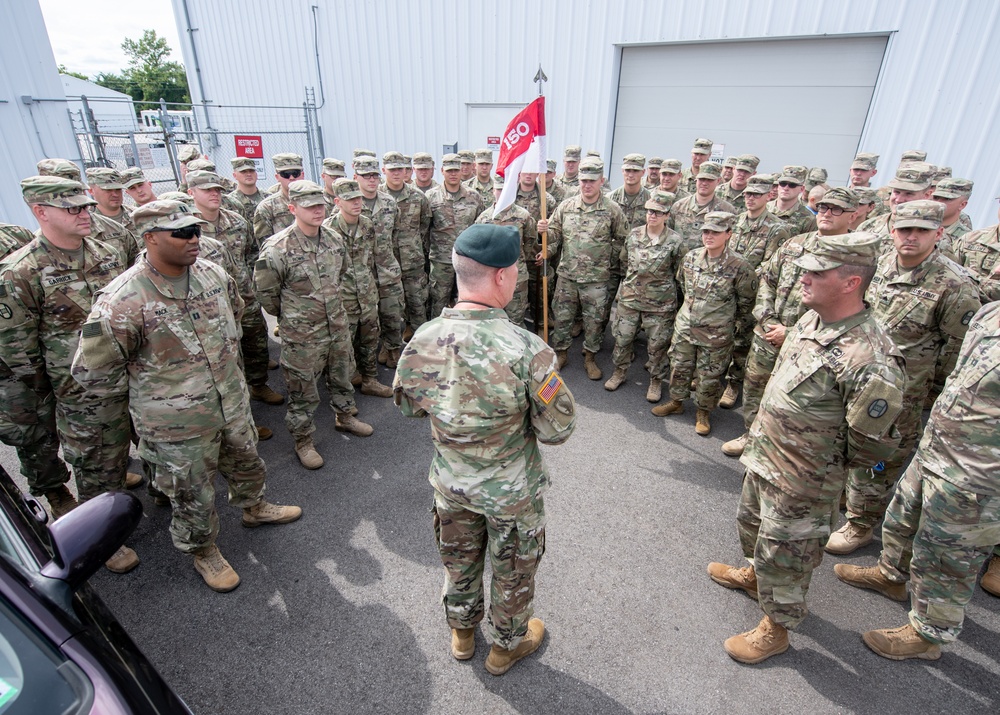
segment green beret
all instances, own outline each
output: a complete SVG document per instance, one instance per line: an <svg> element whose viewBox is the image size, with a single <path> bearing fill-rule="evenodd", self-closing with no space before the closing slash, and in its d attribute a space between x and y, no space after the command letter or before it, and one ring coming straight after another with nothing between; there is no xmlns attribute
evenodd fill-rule
<svg viewBox="0 0 1000 715"><path fill-rule="evenodd" d="M455 241L454 248L457 255L468 257L480 264L497 268L505 268L516 263L521 252L521 241L517 227L488 224L474 224L462 232Z"/></svg>

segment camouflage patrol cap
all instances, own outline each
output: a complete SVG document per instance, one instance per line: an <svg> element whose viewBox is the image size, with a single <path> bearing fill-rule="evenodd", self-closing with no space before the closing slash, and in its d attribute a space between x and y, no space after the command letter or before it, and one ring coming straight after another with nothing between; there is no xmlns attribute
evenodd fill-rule
<svg viewBox="0 0 1000 715"><path fill-rule="evenodd" d="M944 216L944 206L941 202L930 200L915 200L896 206L894 229L911 227L929 229L937 229L942 225Z"/></svg>
<svg viewBox="0 0 1000 715"><path fill-rule="evenodd" d="M622 170L636 170L640 171L644 170L646 160L644 155L636 153L631 153L626 155L623 159Z"/></svg>
<svg viewBox="0 0 1000 715"><path fill-rule="evenodd" d="M923 162L914 161L906 164L897 169L895 176L888 184L889 188L910 191L924 191L930 187L932 174L931 166Z"/></svg>
<svg viewBox="0 0 1000 715"><path fill-rule="evenodd" d="M345 178L341 178L336 181L333 186L334 192L336 197L343 200L348 200L363 197L357 181Z"/></svg>
<svg viewBox="0 0 1000 715"><path fill-rule="evenodd" d="M326 203L323 188L318 184L309 180L298 180L290 183L288 189L289 201L299 206L306 207L318 205Z"/></svg>
<svg viewBox="0 0 1000 715"><path fill-rule="evenodd" d="M827 204L841 207L849 211L853 211L857 209L859 202L859 198L857 193L853 189L844 187L836 187L829 190L817 203L818 205Z"/></svg>
<svg viewBox="0 0 1000 715"><path fill-rule="evenodd" d="M712 148L714 143L711 139L697 138L691 151L693 153L708 155L712 154Z"/></svg>
<svg viewBox="0 0 1000 715"><path fill-rule="evenodd" d="M759 157L751 154L745 154L737 157L734 164L735 169L743 170L751 172L755 172L760 162Z"/></svg>
<svg viewBox="0 0 1000 715"><path fill-rule="evenodd" d="M565 147L564 154L564 159L575 161L580 161L582 153L582 147L578 145L569 145Z"/></svg>
<svg viewBox="0 0 1000 715"><path fill-rule="evenodd" d="M192 160L198 158L201 154L199 147L192 145L183 145L178 151L177 157L179 162L185 165Z"/></svg>
<svg viewBox="0 0 1000 715"><path fill-rule="evenodd" d="M972 180L957 178L946 178L939 181L933 192L933 197L946 199L967 198L971 195L974 184Z"/></svg>
<svg viewBox="0 0 1000 715"><path fill-rule="evenodd" d="M137 167L128 167L120 173L121 182L126 189L139 185L146 182L146 178L143 173L141 168Z"/></svg>
<svg viewBox="0 0 1000 715"><path fill-rule="evenodd" d="M871 171L876 169L879 156L878 154L870 153L857 153L850 168Z"/></svg>
<svg viewBox="0 0 1000 715"><path fill-rule="evenodd" d="M683 165L681 161L677 159L668 159L663 161L661 168L661 172L674 173L674 174L681 173L683 169Z"/></svg>
<svg viewBox="0 0 1000 715"><path fill-rule="evenodd" d="M557 169L557 165L555 160L550 159L546 161L546 165L547 173L554 173Z"/></svg>
<svg viewBox="0 0 1000 715"><path fill-rule="evenodd" d="M355 148L352 152L352 159L356 159L362 156L366 156L377 157L374 151L367 149L359 148Z"/></svg>
<svg viewBox="0 0 1000 715"><path fill-rule="evenodd" d="M492 179L492 184L494 189L502 189L504 185L505 181L505 177L499 174L495 174Z"/></svg>
<svg viewBox="0 0 1000 715"><path fill-rule="evenodd" d="M412 160L413 169L429 168L433 169L435 166L434 158L428 153L414 153Z"/></svg>
<svg viewBox="0 0 1000 715"><path fill-rule="evenodd" d="M461 159L459 155L454 153L450 153L442 156L442 171L452 170L461 168Z"/></svg>
<svg viewBox="0 0 1000 715"><path fill-rule="evenodd" d="M766 174L760 174L749 177L743 193L758 194L768 194L773 189L774 183L772 175Z"/></svg>
<svg viewBox="0 0 1000 715"><path fill-rule="evenodd" d="M808 271L821 272L845 265L864 267L874 266L878 257L882 238L874 233L857 232L833 236L818 236L813 248L794 260L794 264Z"/></svg>
<svg viewBox="0 0 1000 715"><path fill-rule="evenodd" d="M184 202L159 199L139 207L132 211L131 216L136 228L136 233L142 235L148 232L176 230L190 226L209 223L197 216L192 206Z"/></svg>
<svg viewBox="0 0 1000 715"><path fill-rule="evenodd" d="M80 169L76 164L65 159L56 158L40 160L37 164L38 174L42 176L58 176L75 181L82 181L82 175Z"/></svg>
<svg viewBox="0 0 1000 715"><path fill-rule="evenodd" d="M778 182L792 183L798 185L803 185L806 180L808 172L808 167L797 165L788 165L783 167L781 174L778 179Z"/></svg>
<svg viewBox="0 0 1000 715"><path fill-rule="evenodd" d="M178 201L190 206L194 207L194 200L191 195L183 192L175 191L162 193L158 198L158 200Z"/></svg>
<svg viewBox="0 0 1000 715"><path fill-rule="evenodd" d="M86 170L87 184L108 190L119 190L125 188L121 182L121 177L118 171L114 169L103 167L94 167Z"/></svg>
<svg viewBox="0 0 1000 715"><path fill-rule="evenodd" d="M487 149L479 149L474 153L475 163L493 164L493 154L491 150Z"/></svg>
<svg viewBox="0 0 1000 715"><path fill-rule="evenodd" d="M246 157L237 157L230 160L233 172L239 172L249 170L256 170L256 165L253 159Z"/></svg>
<svg viewBox="0 0 1000 715"><path fill-rule="evenodd" d="M398 152L391 151L384 153L382 160L384 170L397 169L403 169L408 167L408 163L403 155Z"/></svg>
<svg viewBox="0 0 1000 715"><path fill-rule="evenodd" d="M722 166L725 167L730 167L735 168L737 159L737 157L733 156L728 156L723 159Z"/></svg>
<svg viewBox="0 0 1000 715"><path fill-rule="evenodd" d="M97 205L95 201L86 193L86 187L80 182L57 176L33 176L25 179L20 182L23 200L30 205L38 204L62 208L70 208Z"/></svg>
<svg viewBox="0 0 1000 715"><path fill-rule="evenodd" d="M300 155L293 153L281 153L273 155L271 159L276 172L288 170L303 170L303 161Z"/></svg>
<svg viewBox="0 0 1000 715"><path fill-rule="evenodd" d="M703 178L721 180L722 170L721 164L712 162L705 161L699 168L696 178L699 179Z"/></svg>
<svg viewBox="0 0 1000 715"><path fill-rule="evenodd" d="M325 158L322 164L322 173L329 176L338 177L346 177L345 162L339 159Z"/></svg>
<svg viewBox="0 0 1000 715"><path fill-rule="evenodd" d="M403 157L405 162L406 162L406 167L404 168L412 168L413 162L413 157L410 155L405 155L404 153Z"/></svg>
<svg viewBox="0 0 1000 715"><path fill-rule="evenodd" d="M188 163L187 166L189 171L202 171L217 172L216 164L212 160L205 158L198 158Z"/></svg>
<svg viewBox="0 0 1000 715"><path fill-rule="evenodd" d="M361 155L353 159L352 163L353 167L354 173L360 176L376 174L380 174L379 165L377 158L373 156L365 155Z"/></svg>
<svg viewBox="0 0 1000 715"><path fill-rule="evenodd" d="M224 188L221 177L214 172L198 170L188 172L186 181L188 188L211 189L217 188L220 189Z"/></svg>
<svg viewBox="0 0 1000 715"><path fill-rule="evenodd" d="M902 153L900 160L900 163L911 161L923 162L926 161L927 155L927 151L917 150L907 150Z"/></svg>
<svg viewBox="0 0 1000 715"><path fill-rule="evenodd" d="M858 196L858 205L868 205L876 203L877 199L877 192L875 189L868 187L851 187L853 192Z"/></svg>
<svg viewBox="0 0 1000 715"><path fill-rule="evenodd" d="M466 163L472 164L476 161L474 152L470 150L462 150L457 153L461 163L465 164Z"/></svg>
<svg viewBox="0 0 1000 715"><path fill-rule="evenodd" d="M654 157L649 158L647 164L649 168L654 168L659 169L663 163L663 158L659 157L654 156Z"/></svg>
<svg viewBox="0 0 1000 715"><path fill-rule="evenodd" d="M828 173L826 169L821 167L812 167L809 171L806 183L819 184L825 183L828 177Z"/></svg>
<svg viewBox="0 0 1000 715"><path fill-rule="evenodd" d="M709 230L707 231L724 232L731 231L737 217L732 213L723 211L710 212L706 215L705 220L701 227L702 231Z"/></svg>
<svg viewBox="0 0 1000 715"><path fill-rule="evenodd" d="M592 180L602 178L604 174L604 164L600 159L589 156L581 162L579 168L579 174L581 179L586 178Z"/></svg>
<svg viewBox="0 0 1000 715"><path fill-rule="evenodd" d="M946 178L950 178L953 176L952 167L948 166L939 166L935 178L939 181Z"/></svg>
<svg viewBox="0 0 1000 715"><path fill-rule="evenodd" d="M473 224L460 234L454 244L454 250L457 255L469 258L480 264L496 268L505 268L516 263L521 253L520 231L515 226L504 226L493 224Z"/></svg>
<svg viewBox="0 0 1000 715"><path fill-rule="evenodd" d="M643 208L668 213L671 209L676 199L676 195L670 192L655 189L650 193L650 198L645 203Z"/></svg>

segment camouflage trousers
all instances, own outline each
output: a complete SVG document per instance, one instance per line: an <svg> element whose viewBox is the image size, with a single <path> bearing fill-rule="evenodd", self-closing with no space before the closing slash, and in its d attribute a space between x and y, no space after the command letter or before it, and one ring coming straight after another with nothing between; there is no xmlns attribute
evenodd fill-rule
<svg viewBox="0 0 1000 715"><path fill-rule="evenodd" d="M429 318L433 319L440 316L442 310L452 304L453 296L455 289L455 272L451 263L431 261L429 273Z"/></svg>
<svg viewBox="0 0 1000 715"><path fill-rule="evenodd" d="M924 469L916 457L902 476L886 514L882 532L883 549L879 561L879 568L889 580L899 583L909 580L911 599L910 624L923 636L936 644L955 641L962 629L965 607L973 595L980 568L1000 539L1000 496L977 494L963 489Z"/></svg>
<svg viewBox="0 0 1000 715"><path fill-rule="evenodd" d="M902 409L896 423L901 436L900 444L891 457L883 462L884 467L881 471L871 468L850 470L846 489L847 517L854 525L873 529L882 518L893 495L894 488L902 470L917 444L922 428L921 423L922 403L931 384L922 382L915 391L908 385L903 397Z"/></svg>
<svg viewBox="0 0 1000 715"><path fill-rule="evenodd" d="M354 389L350 381L353 371L352 346L344 333L325 340L311 341L307 344L284 342L280 360L288 391L288 400L285 422L287 429L296 440L308 438L315 430L314 415L320 404L319 381L325 377L331 408L338 413L349 413L355 406Z"/></svg>
<svg viewBox="0 0 1000 715"><path fill-rule="evenodd" d="M427 321L428 283L427 273L423 270L403 271L401 278L404 293L405 313L405 320L414 330Z"/></svg>
<svg viewBox="0 0 1000 715"><path fill-rule="evenodd" d="M627 370L634 358L634 342L640 326L645 330L647 337L648 368L651 378L665 380L669 378L670 366L668 351L672 338L675 317L673 313L657 313L637 310L626 306L619 302L612 331L616 343L611 357L615 367Z"/></svg>
<svg viewBox="0 0 1000 715"><path fill-rule="evenodd" d="M257 433L249 414L226 424L223 428L185 440L174 442L153 441L140 438L138 450L159 490L170 499L172 510L170 532L173 543L182 552L191 553L215 543L219 528L218 514L215 505L214 477L219 473L227 480L230 505L241 508L252 507L264 498L266 469L256 450Z"/></svg>
<svg viewBox="0 0 1000 715"><path fill-rule="evenodd" d="M821 564L824 546L829 538L837 511L835 503L804 501L788 495L755 473L748 471L745 475L737 515L738 531L743 555L753 563L757 578L759 602L763 611L775 622L793 630L808 614L806 599L813 570Z"/></svg>
<svg viewBox="0 0 1000 715"><path fill-rule="evenodd" d="M360 312L347 311L348 332L352 345L351 356L352 363L351 372L357 369L365 377L377 377L377 353L380 334L377 305L373 303L366 304L362 302L360 306ZM358 307L358 302L351 307Z"/></svg>
<svg viewBox="0 0 1000 715"><path fill-rule="evenodd" d="M578 308L582 309L584 328L584 349L595 354L600 351L604 334L603 323L605 310L608 299L606 281L582 283L559 276L552 303L553 323L550 342L553 349L557 351L568 350L571 344L571 330Z"/></svg>
<svg viewBox="0 0 1000 715"><path fill-rule="evenodd" d="M745 370L751 345L751 339L753 335L753 326L745 330L736 330L734 338L732 359L727 372L727 381L738 385L744 383L745 375Z"/></svg>
<svg viewBox="0 0 1000 715"><path fill-rule="evenodd" d="M261 308L257 305L256 309L247 310L242 319L242 336L240 344L247 384L253 386L266 384L268 377L269 348L266 322Z"/></svg>
<svg viewBox="0 0 1000 715"><path fill-rule="evenodd" d="M84 501L107 491L123 489L127 470L130 440L130 431L126 398L96 402L87 400L75 401L57 401L55 412L57 432L65 460L71 467L75 478L80 500Z"/></svg>
<svg viewBox="0 0 1000 715"><path fill-rule="evenodd" d="M35 496L43 496L46 492L58 489L70 479L69 470L58 455L59 443L56 430L55 409L56 403L54 393L50 391L43 395L37 393L11 374L4 365L0 364L4 374L0 376L0 442L15 448L20 464L21 474L25 477L31 494Z"/></svg>
<svg viewBox="0 0 1000 715"><path fill-rule="evenodd" d="M601 334L603 335L609 323L611 311L617 297L619 289L622 279L622 275L612 274L607 283L607 299L601 323Z"/></svg>
<svg viewBox="0 0 1000 715"><path fill-rule="evenodd" d="M698 381L694 402L698 409L712 410L716 408L723 392L722 379L731 360L732 350L732 343L719 347L709 347L691 344L686 337L675 330L668 354L671 367L670 378L670 396L672 400L685 400L690 396L692 379L697 375Z"/></svg>
<svg viewBox="0 0 1000 715"><path fill-rule="evenodd" d="M402 346L402 330L404 317L403 292L398 292L380 298L378 305L378 312L381 338L386 349L391 350L399 350Z"/></svg>
<svg viewBox="0 0 1000 715"><path fill-rule="evenodd" d="M751 341L743 378L743 414L746 430L749 430L758 413L762 397L775 365L780 349L774 346L761 336L754 334Z"/></svg>
<svg viewBox="0 0 1000 715"><path fill-rule="evenodd" d="M531 501L529 508L517 516L494 517L469 511L435 491L433 518L436 543L445 569L445 578L442 601L449 626L458 629L473 628L482 620L484 613L483 573L488 554L492 572L490 603L489 635L493 643L505 649L514 649L527 631L528 622L532 615L536 572L545 550L544 507L541 496Z"/></svg>
<svg viewBox="0 0 1000 715"><path fill-rule="evenodd" d="M525 327L525 316L528 305L528 281L526 276L519 276L511 301L505 307L505 311L510 321L515 325L521 327Z"/></svg>

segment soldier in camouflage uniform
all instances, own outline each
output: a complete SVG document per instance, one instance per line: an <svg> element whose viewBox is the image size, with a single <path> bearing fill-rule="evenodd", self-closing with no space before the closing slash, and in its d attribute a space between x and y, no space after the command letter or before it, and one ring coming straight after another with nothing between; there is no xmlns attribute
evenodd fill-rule
<svg viewBox="0 0 1000 715"><path fill-rule="evenodd" d="M776 182L778 189L778 197L768 203L768 210L787 225L790 237L816 230L817 226L816 218L802 199L803 191L803 185L806 179L808 170L805 166L790 165L784 167Z"/></svg>
<svg viewBox="0 0 1000 715"><path fill-rule="evenodd" d="M120 179L126 193L130 196L137 206L141 206L157 199L151 183L146 179L140 167L128 167L120 173Z"/></svg>
<svg viewBox="0 0 1000 715"><path fill-rule="evenodd" d="M546 517L543 496L551 481L537 444L564 444L575 427L575 401L558 372L556 355L540 338L510 323L502 309L516 289L521 242L513 226L474 225L462 233L454 244L454 265L460 291L456 305L419 328L403 352L394 381L395 401L405 416L430 417L436 453L428 476L434 489L434 537L446 572L442 601L452 635L450 648L455 659L466 660L474 656L476 627L484 615L483 573L488 555L493 573L488 630L492 646L485 664L491 675L502 675L517 661L535 651L544 637L544 622L532 617L535 574L545 549Z"/></svg>
<svg viewBox="0 0 1000 715"><path fill-rule="evenodd" d="M737 216L748 209L742 197L748 181L756 172L760 159L753 154L744 154L735 158L733 164L733 177L716 188L715 192L718 197L732 205Z"/></svg>
<svg viewBox="0 0 1000 715"><path fill-rule="evenodd" d="M206 171L217 174L219 173L216 164L212 160L202 157L193 160L187 164L188 174L194 171ZM236 184L231 180L220 176L220 182L222 185L223 194L227 194L236 189ZM190 189L190 182L186 180L186 186Z"/></svg>
<svg viewBox="0 0 1000 715"><path fill-rule="evenodd" d="M203 157L198 146L191 145L183 145L178 149L177 158L180 170L180 176L181 182L178 187L178 191L186 193L187 190L186 177L188 170L188 164L192 161Z"/></svg>
<svg viewBox="0 0 1000 715"><path fill-rule="evenodd" d="M619 273L620 253L629 230L623 213L616 203L601 193L604 167L600 160L588 158L579 167L580 193L561 203L549 220L538 222L538 233L548 231L548 259L559 254L558 279L552 305L554 325L550 341L558 356L561 368L565 365L571 341L570 333L578 308L582 309L584 324L584 364L588 377L593 380L602 379L602 373L594 358L601 348L604 328L603 323L607 302L614 297L607 294L608 284L613 273Z"/></svg>
<svg viewBox="0 0 1000 715"><path fill-rule="evenodd" d="M86 174L89 192L97 203L92 212L98 213L120 224L130 231L134 231L134 225L130 216L123 203L123 193L124 185L118 171L110 168L99 167L87 169Z"/></svg>
<svg viewBox="0 0 1000 715"><path fill-rule="evenodd" d="M553 204L550 209L547 204L547 210L552 211L567 197L566 189L558 181L556 177L556 164L555 160L548 159L546 163L546 173L544 177L545 190L553 197Z"/></svg>
<svg viewBox="0 0 1000 715"><path fill-rule="evenodd" d="M521 172L516 179L518 183L515 204L526 210L536 223L541 219L541 193L539 175L534 172ZM536 334L542 334L542 287L540 283L541 273L541 265L530 259L526 265L528 285L528 305L526 312L532 321ZM549 265L549 294L550 302L553 295L555 269L558 265L558 256ZM551 217L559 204L551 193L546 192L546 215Z"/></svg>
<svg viewBox="0 0 1000 715"><path fill-rule="evenodd" d="M867 465L851 471L847 484L847 522L830 537L825 549L831 554L848 554L872 541L874 528L882 517L892 496L892 490L919 439L924 398L932 388L938 356L944 351L943 373L949 374L955 363L957 350L972 318L980 307L979 298L966 272L935 249L942 232L943 205L935 201L919 200L897 206L893 231L894 249L882 257L866 297L875 318L893 340L905 358L906 380L902 410L896 424L901 436L899 448L879 468ZM945 350L950 341L956 349Z"/></svg>
<svg viewBox="0 0 1000 715"><path fill-rule="evenodd" d="M256 209L266 197L257 185L258 175L253 159L245 157L231 158L232 176L236 184L235 188L223 197L224 207L240 214L252 229Z"/></svg>
<svg viewBox="0 0 1000 715"><path fill-rule="evenodd" d="M489 209L493 204L495 200L492 175L493 157L492 152L486 148L475 151L475 175L463 183L468 188L478 193L483 201L484 208Z"/></svg>
<svg viewBox="0 0 1000 715"><path fill-rule="evenodd" d="M662 157L651 157L648 161L646 175L643 181L643 187L651 192L659 188L660 180L660 171L663 161Z"/></svg>
<svg viewBox="0 0 1000 715"><path fill-rule="evenodd" d="M724 158L721 167L721 176L722 186L731 181L734 175L737 157L729 156Z"/></svg>
<svg viewBox="0 0 1000 715"><path fill-rule="evenodd" d="M815 187L821 187L827 192L830 188L826 182L828 177L828 171L821 167L810 168L804 186L804 192L808 195Z"/></svg>
<svg viewBox="0 0 1000 715"><path fill-rule="evenodd" d="M462 150L457 153L460 160L460 181L464 184L475 176L475 155L473 151L469 150Z"/></svg>
<svg viewBox="0 0 1000 715"><path fill-rule="evenodd" d="M865 187L851 187L851 190L858 196L858 208L854 214L849 228L853 231L858 230L861 224L874 215L874 207L877 200L876 193L873 189Z"/></svg>
<svg viewBox="0 0 1000 715"><path fill-rule="evenodd" d="M682 164L680 160L676 159L667 159L661 164L659 190L665 192L674 194L676 202L690 195L681 188L680 184L682 168Z"/></svg>
<svg viewBox="0 0 1000 715"><path fill-rule="evenodd" d="M333 186L336 181L341 178L346 178L346 169L345 162L341 160L332 158L325 158L322 163L321 178L324 190L324 196L328 218L336 211L335 196Z"/></svg>
<svg viewBox="0 0 1000 715"><path fill-rule="evenodd" d="M903 168L905 164L916 162L926 162L927 152L920 150L907 150L902 153L896 170ZM878 198L887 205L891 194L891 188L887 185L877 189Z"/></svg>
<svg viewBox="0 0 1000 715"><path fill-rule="evenodd" d="M581 160L582 148L578 145L567 145L564 150L563 164L564 168L563 174L558 177L557 181L564 191L566 199L579 191L579 165Z"/></svg>
<svg viewBox="0 0 1000 715"><path fill-rule="evenodd" d="M685 252L702 246L702 228L706 215L713 212L734 213L734 206L716 196L715 190L719 183L721 175L720 165L709 162L702 164L696 182L696 192L686 198L676 201L672 209L669 226L682 236Z"/></svg>
<svg viewBox="0 0 1000 715"><path fill-rule="evenodd" d="M694 145L691 151L691 160L692 164L690 168L684 170L680 179L679 187L690 195L696 193L697 188L696 179L700 171L700 167L708 160L711 155L714 142L711 139L699 138L695 140ZM721 166L719 172L713 177L717 179L721 178Z"/></svg>
<svg viewBox="0 0 1000 715"><path fill-rule="evenodd" d="M882 254L888 253L893 247L892 230L895 223L895 214L898 207L910 201L929 199L932 191L931 182L934 167L925 163L911 162L900 167L888 185L891 194L888 199L889 212L870 218L858 227L858 231L874 233L882 238Z"/></svg>
<svg viewBox="0 0 1000 715"><path fill-rule="evenodd" d="M683 403L690 395L693 377L698 379L695 399L696 409L696 432L703 437L711 432L710 413L717 405L722 392L721 381L731 361L734 338L752 319L752 311L758 283L753 269L748 262L728 247L736 216L727 212L711 212L706 217L702 229L703 248L686 252L677 271L677 283L685 297L676 317L669 355L671 365L670 384L670 401L652 408L653 415L664 416L683 413Z"/></svg>
<svg viewBox="0 0 1000 715"><path fill-rule="evenodd" d="M962 236L953 246L957 261L970 272L977 286L983 303L1000 300L1000 223L989 227L972 231Z"/></svg>
<svg viewBox="0 0 1000 715"><path fill-rule="evenodd" d="M288 188L291 183L304 177L302 156L291 153L281 153L273 156L272 161L280 190L263 200L254 212L253 227L254 237L258 246L263 244L266 239L293 224L295 220L288 207L289 203Z"/></svg>
<svg viewBox="0 0 1000 715"><path fill-rule="evenodd" d="M877 173L878 154L862 152L857 154L851 165L848 187L854 189L871 189L872 197L870 215L875 216L888 210L871 186L871 180ZM865 198L865 193L856 191L861 199Z"/></svg>
<svg viewBox="0 0 1000 715"><path fill-rule="evenodd" d="M624 273L613 330L615 345L612 358L616 370L605 384L605 390L614 391L625 382L628 369L633 359L633 345L640 326L646 333L650 381L646 397L649 402L660 402L663 381L669 378L670 365L667 353L671 340L677 308L677 290L676 277L681 258L681 240L678 234L665 226L674 198L670 193L654 190L645 205L646 223L631 230L620 255Z"/></svg>
<svg viewBox="0 0 1000 715"><path fill-rule="evenodd" d="M831 237L846 235L858 198L852 189L836 188L828 194L827 210L818 215L818 230L793 237L782 244L768 262L761 264L758 292L754 309L754 332L744 373L743 417L746 431L740 436L722 445L722 452L728 456L737 457L743 453L749 433L787 333L808 310L802 301L802 277L805 271L796 262L803 254L812 251L820 236Z"/></svg>
<svg viewBox="0 0 1000 715"><path fill-rule="evenodd" d="M89 237L92 217L86 208L94 204L79 182L52 176L35 176L21 181L22 195L40 225L40 231L29 243L5 258L0 275L3 302L0 311L0 359L20 382L34 390L36 400L46 402L50 390L54 393L56 426L64 457L73 470L80 499L84 500L125 486L129 433L125 396L107 401L84 390L72 377L70 368L83 325L96 294L125 269L117 251ZM135 552L123 545L108 562L108 568L124 574L139 564ZM5 407L14 411L24 407L13 405Z"/></svg>
<svg viewBox="0 0 1000 715"><path fill-rule="evenodd" d="M949 258L956 259L954 246L960 238L972 229L966 227L960 219L963 210L968 203L974 184L972 180L957 178L948 178L940 181L936 184L932 192L932 199L943 204L945 208L943 222L943 234L938 243L939 250Z"/></svg>
<svg viewBox="0 0 1000 715"><path fill-rule="evenodd" d="M524 321L529 302L529 265L533 266L540 249L540 245L537 230L537 219L531 216L528 211L515 202L494 216L494 208L488 208L476 219L476 224L485 224L511 226L518 230L522 246L522 255L518 260L518 273L517 286L510 301L505 307L505 311L512 323L522 328L526 327ZM500 197L504 184L504 177L497 174L494 178L494 205Z"/></svg>
<svg viewBox="0 0 1000 715"><path fill-rule="evenodd" d="M243 526L287 523L300 518L301 509L270 504L264 500L265 465L256 452L257 437L249 407L249 397L240 365L239 328L243 303L234 280L217 264L198 259L198 227L205 223L180 202L156 201L136 210L133 215L147 247L146 255L102 291L81 330L81 338L72 363L73 377L93 395L105 401L127 401L140 439L139 454L151 466L157 488L169 498L172 507L171 536L177 549L194 555L194 567L212 590L227 592L239 585L239 577L215 546L218 524L213 483L218 471L228 480L230 504L243 509Z"/></svg>
<svg viewBox="0 0 1000 715"><path fill-rule="evenodd" d="M320 403L318 383L325 375L331 406L336 415L335 429L364 437L371 435L374 429L352 416L357 410L350 379L352 371L352 348L347 318L341 298L341 276L345 259L345 248L338 234L322 224L325 217L325 202L322 188L309 180L290 184L289 194L296 223L266 241L255 266L254 277L260 302L266 310L278 318L283 344L281 363L289 390L289 403L284 422L294 440L294 450L302 465L308 469L318 469L325 463L315 447L312 437L315 431L314 414Z"/></svg>
<svg viewBox="0 0 1000 715"><path fill-rule="evenodd" d="M956 365L940 398L936 401L915 456L896 489L882 529L883 548L877 566L865 568L844 564L835 565L836 576L852 586L874 590L893 600L905 601L908 581L910 593L909 623L899 628L868 631L862 635L866 645L879 655L895 660L910 658L933 660L940 658L940 645L955 641L962 630L965 608L973 594L977 573L995 543L1000 543L1000 461L996 448L996 425L1000 417L1000 328L1000 304L994 303L983 307L970 322ZM1000 568L995 557L981 583L986 589L990 578L994 594L1000 593Z"/></svg>
<svg viewBox="0 0 1000 715"><path fill-rule="evenodd" d="M438 182L434 178L434 173L435 165L433 157L427 153L415 153L412 160L415 177L413 186L426 195L429 190L438 186Z"/></svg>
<svg viewBox="0 0 1000 715"><path fill-rule="evenodd" d="M632 153L625 156L622 163L623 185L612 191L608 196L619 205L625 216L629 231L645 224L646 215L644 206L650 197L650 191L642 186L642 179L646 158L641 154ZM609 285L609 296L613 294Z"/></svg>
<svg viewBox="0 0 1000 715"><path fill-rule="evenodd" d="M430 205L432 220L429 237L429 304L430 317L437 317L443 308L450 304L455 284L454 273L451 263L451 250L458 235L475 221L483 210L483 203L478 194L463 186L460 180L460 160L457 154L447 154L442 160L443 185L434 187L426 193Z"/></svg>
<svg viewBox="0 0 1000 715"><path fill-rule="evenodd" d="M806 599L813 571L822 562L822 545L830 534L848 468L876 463L890 452L898 439L892 424L900 410L904 377L902 361L892 342L864 306L864 289L874 269L879 240L869 233L820 238L809 252L796 259L803 269L803 300L810 309L794 326L777 363L742 458L746 471L736 520L743 554L754 565L741 568L715 562L708 565L709 578L722 586L743 591L758 600L765 615L755 629L725 640L724 649L736 661L753 664L788 650L788 629L794 629L808 614Z"/></svg>

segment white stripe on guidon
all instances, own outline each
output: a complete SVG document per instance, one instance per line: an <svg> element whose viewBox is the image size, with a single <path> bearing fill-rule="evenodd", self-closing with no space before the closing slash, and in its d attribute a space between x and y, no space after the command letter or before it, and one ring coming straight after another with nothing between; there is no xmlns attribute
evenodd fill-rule
<svg viewBox="0 0 1000 715"><path fill-rule="evenodd" d="M532 140L527 151L514 159L506 168L504 174L504 186L501 194L495 205L492 216L494 218L505 209L514 203L517 195L520 172L545 174L546 170L547 145L545 136L536 136Z"/></svg>

